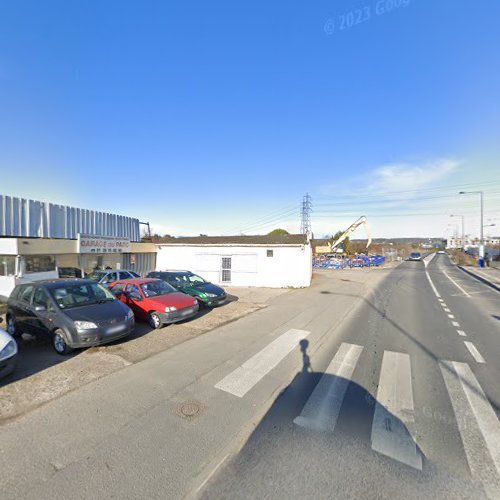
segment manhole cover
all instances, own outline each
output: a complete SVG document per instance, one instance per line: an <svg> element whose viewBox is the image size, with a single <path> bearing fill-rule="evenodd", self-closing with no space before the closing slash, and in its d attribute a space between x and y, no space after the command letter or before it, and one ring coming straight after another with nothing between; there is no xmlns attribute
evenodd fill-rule
<svg viewBox="0 0 500 500"><path fill-rule="evenodd" d="M177 409L177 414L182 417L189 420L194 418L198 416L203 410L203 406L199 402L195 401L187 401L180 404Z"/></svg>

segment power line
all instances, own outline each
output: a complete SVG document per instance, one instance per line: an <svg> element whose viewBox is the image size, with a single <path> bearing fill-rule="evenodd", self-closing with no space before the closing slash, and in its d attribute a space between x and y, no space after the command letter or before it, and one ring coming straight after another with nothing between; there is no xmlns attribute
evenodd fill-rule
<svg viewBox="0 0 500 500"><path fill-rule="evenodd" d="M456 185L437 186L429 188L419 188L407 190L392 191L376 193L370 192L366 190L354 191L348 194L337 194L330 196L324 196L320 197L320 200L324 199L327 200L333 197L338 198L350 198L354 197L359 198L370 198L390 196L396 194L414 193L423 192L455 189L464 188L468 188L484 186L491 186L496 184L500 184L500 180L493 180L488 182L455 184Z"/></svg>

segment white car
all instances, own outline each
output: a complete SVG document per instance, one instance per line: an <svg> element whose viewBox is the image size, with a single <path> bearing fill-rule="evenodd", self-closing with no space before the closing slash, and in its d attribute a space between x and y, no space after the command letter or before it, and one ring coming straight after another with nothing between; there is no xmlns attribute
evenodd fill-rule
<svg viewBox="0 0 500 500"><path fill-rule="evenodd" d="M15 339L5 331L0 328L0 378L9 375L15 368L17 361L18 348Z"/></svg>

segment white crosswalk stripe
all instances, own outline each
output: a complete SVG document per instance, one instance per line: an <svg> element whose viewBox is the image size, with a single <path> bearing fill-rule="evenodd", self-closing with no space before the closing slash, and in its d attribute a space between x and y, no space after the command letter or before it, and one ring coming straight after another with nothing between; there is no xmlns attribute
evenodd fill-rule
<svg viewBox="0 0 500 500"><path fill-rule="evenodd" d="M329 431L334 430L347 388L363 348L358 345L343 343L312 393L299 416L294 419L294 423L300 426L316 430Z"/></svg>
<svg viewBox="0 0 500 500"><path fill-rule="evenodd" d="M472 475L483 484L486 494L492 498L500 498L500 422L468 364L459 362L439 360L439 365L455 415L458 428ZM414 437L415 413L410 356L405 353L384 351L375 403L371 432L371 446L374 451L422 471L423 456ZM346 393L363 350L363 346L343 342L300 412L294 420L295 425L315 431L334 432L339 417ZM283 334L219 382L215 387L241 398L297 346L300 340L308 336L308 331L292 329ZM465 341L465 345L470 349L470 342ZM458 330L459 335L465 335L464 331Z"/></svg>
<svg viewBox="0 0 500 500"><path fill-rule="evenodd" d="M299 341L305 338L309 335L309 331L294 329L290 329L272 342L267 346L215 385L216 388L232 394L239 397L242 397L276 366L295 348L299 346Z"/></svg>
<svg viewBox="0 0 500 500"><path fill-rule="evenodd" d="M485 395L480 385L468 364L450 361L440 361L440 367L455 414L458 427L469 465L473 476L482 482L489 498L500 498L500 423L494 410Z"/></svg>
<svg viewBox="0 0 500 500"><path fill-rule="evenodd" d="M387 456L420 470L422 469L422 458L414 440L409 431L407 425L414 422L414 409L410 358L408 354L386 351L383 358L372 428L372 449Z"/></svg>

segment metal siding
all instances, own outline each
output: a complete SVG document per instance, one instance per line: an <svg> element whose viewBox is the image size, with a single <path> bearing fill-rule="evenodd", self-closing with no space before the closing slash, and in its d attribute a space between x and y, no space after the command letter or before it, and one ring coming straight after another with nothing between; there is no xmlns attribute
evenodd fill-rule
<svg viewBox="0 0 500 500"><path fill-rule="evenodd" d="M13 237L34 237L55 238L76 239L78 233L90 234L98 236L127 237L132 241L140 241L140 228L138 219L112 214L54 204L8 196L0 195L0 236Z"/></svg>
<svg viewBox="0 0 500 500"><path fill-rule="evenodd" d="M130 258L132 254L123 254L123 268L131 270L136 272L142 276L144 276L150 272L154 271L156 268L156 253L135 253L136 261L136 265L132 266L130 263Z"/></svg>

